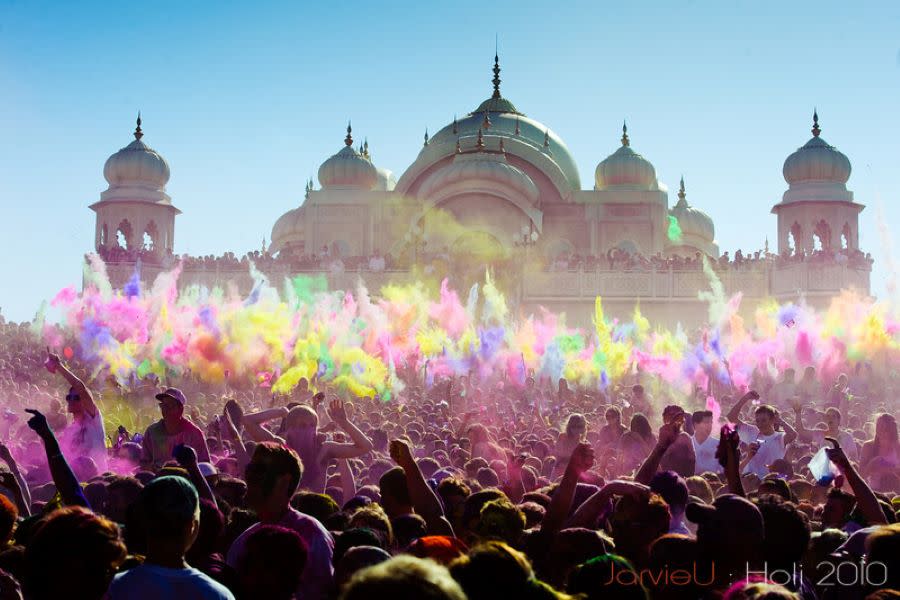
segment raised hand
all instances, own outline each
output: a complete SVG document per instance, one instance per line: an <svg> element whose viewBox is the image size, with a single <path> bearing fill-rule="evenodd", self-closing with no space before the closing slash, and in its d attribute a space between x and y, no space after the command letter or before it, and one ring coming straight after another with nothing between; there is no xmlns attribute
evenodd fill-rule
<svg viewBox="0 0 900 600"><path fill-rule="evenodd" d="M825 451L828 459L838 467L842 473L844 473L851 468L850 462L844 451L837 440L831 437L825 437L824 439L833 445L833 448L827 449Z"/></svg>
<svg viewBox="0 0 900 600"><path fill-rule="evenodd" d="M389 452L392 460L400 466L403 467L408 465L414 462L411 449L408 443L403 440L395 439L390 442L389 448Z"/></svg>
<svg viewBox="0 0 900 600"><path fill-rule="evenodd" d="M740 454L739 445L740 439L737 430L727 425L721 428L719 445L718 445L715 456L723 468L728 468L729 464L739 465L740 461Z"/></svg>
<svg viewBox="0 0 900 600"><path fill-rule="evenodd" d="M331 402L328 409L328 414L332 421L339 425L341 425L347 422L347 414L343 402L339 399L335 398Z"/></svg>
<svg viewBox="0 0 900 600"><path fill-rule="evenodd" d="M35 431L40 437L48 434L52 434L46 417L39 411L35 409L25 409L26 412L32 415L32 416L27 422L28 427Z"/></svg>
<svg viewBox="0 0 900 600"><path fill-rule="evenodd" d="M47 351L48 356L43 364L50 373L56 373L57 368L61 365L61 360L59 356L51 352L48 346Z"/></svg>
<svg viewBox="0 0 900 600"><path fill-rule="evenodd" d="M657 445L661 448L666 449L673 444L677 440L681 430L681 424L677 421L660 426Z"/></svg>
<svg viewBox="0 0 900 600"><path fill-rule="evenodd" d="M594 451L590 444L584 443L580 443L574 449L570 458L567 468L572 471L579 477L584 473L592 468L594 463Z"/></svg>
<svg viewBox="0 0 900 600"><path fill-rule="evenodd" d="M318 410L318 406L324 401L325 397L325 393L320 391L313 396L312 401L313 407Z"/></svg>

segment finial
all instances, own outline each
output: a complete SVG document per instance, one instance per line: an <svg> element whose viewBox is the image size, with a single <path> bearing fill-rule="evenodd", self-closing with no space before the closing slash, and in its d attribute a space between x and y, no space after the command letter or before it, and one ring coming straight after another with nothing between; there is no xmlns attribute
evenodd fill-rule
<svg viewBox="0 0 900 600"><path fill-rule="evenodd" d="M627 134L627 125L625 121L623 121L623 135L621 139L622 145L625 146L629 146L630 142L629 138Z"/></svg>
<svg viewBox="0 0 900 600"><path fill-rule="evenodd" d="M812 132L814 137L819 137L821 129L819 128L817 111L814 107L814 112L813 119L814 123L813 125Z"/></svg>
<svg viewBox="0 0 900 600"><path fill-rule="evenodd" d="M483 150L484 148L483 129L479 128L477 136L476 148L479 150Z"/></svg>
<svg viewBox="0 0 900 600"><path fill-rule="evenodd" d="M499 66L499 62L497 49L496 38L495 39L495 58L493 70L494 76L492 80L493 86L494 87L493 91L492 98L497 99L501 98L500 90L500 86L501 80L499 76L501 70Z"/></svg>
<svg viewBox="0 0 900 600"><path fill-rule="evenodd" d="M456 152L457 154L461 154L461 147L460 140L459 136L457 136L456 145Z"/></svg>
<svg viewBox="0 0 900 600"><path fill-rule="evenodd" d="M549 151L550 146L549 129L545 129L544 144L544 148Z"/></svg>
<svg viewBox="0 0 900 600"><path fill-rule="evenodd" d="M501 153L505 153L505 147L503 138L501 136L499 144L499 150Z"/></svg>
<svg viewBox="0 0 900 600"><path fill-rule="evenodd" d="M684 181L683 176L682 174L680 181L680 185L678 194L679 202L684 201L685 201L686 195Z"/></svg>
<svg viewBox="0 0 900 600"><path fill-rule="evenodd" d="M367 138L364 138L363 150L362 155L367 159L371 158L370 157L369 152L369 148L367 140Z"/></svg>
<svg viewBox="0 0 900 600"><path fill-rule="evenodd" d="M347 134L344 141L346 146L352 146L353 141L352 134L352 129L350 121L348 121L347 132Z"/></svg>
<svg viewBox="0 0 900 600"><path fill-rule="evenodd" d="M458 134L458 127L457 116L455 113L454 116L452 127L452 131L454 135Z"/></svg>
<svg viewBox="0 0 900 600"><path fill-rule="evenodd" d="M518 114L516 117L515 135L518 136L520 135L520 120Z"/></svg>
<svg viewBox="0 0 900 600"><path fill-rule="evenodd" d="M429 142L429 137L427 128L425 129L424 140L424 146L428 146Z"/></svg>
<svg viewBox="0 0 900 600"><path fill-rule="evenodd" d="M141 127L142 122L141 117L141 112L139 111L136 122L136 128L134 134L135 139L139 140L142 138L143 134Z"/></svg>
<svg viewBox="0 0 900 600"><path fill-rule="evenodd" d="M491 126L491 122L489 116L489 114L487 108L484 112L484 116L482 126L483 129L489 129Z"/></svg>

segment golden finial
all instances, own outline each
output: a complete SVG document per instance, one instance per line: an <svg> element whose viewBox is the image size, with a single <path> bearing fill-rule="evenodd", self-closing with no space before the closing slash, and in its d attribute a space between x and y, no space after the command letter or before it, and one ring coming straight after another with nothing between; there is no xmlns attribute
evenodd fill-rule
<svg viewBox="0 0 900 600"><path fill-rule="evenodd" d="M135 139L138 140L142 139L143 133L141 127L142 122L141 117L141 112L139 111L136 122L136 128L134 134Z"/></svg>
<svg viewBox="0 0 900 600"><path fill-rule="evenodd" d="M480 127L478 131L477 138L476 147L479 151L484 149L485 145L484 146L483 131Z"/></svg>
<svg viewBox="0 0 900 600"><path fill-rule="evenodd" d="M818 118L817 111L814 107L814 112L813 119L814 123L813 125L812 132L814 137L819 137L821 129L818 124Z"/></svg>
<svg viewBox="0 0 900 600"><path fill-rule="evenodd" d="M501 98L500 90L500 86L501 80L499 76L500 72L499 62L496 41L495 39L495 58L493 70L494 76L492 80L493 86L494 87L492 97L493 99L497 99Z"/></svg>
<svg viewBox="0 0 900 600"><path fill-rule="evenodd" d="M344 141L346 146L352 146L353 141L352 134L352 129L350 121L348 121L347 132L347 134Z"/></svg>
<svg viewBox="0 0 900 600"><path fill-rule="evenodd" d="M621 139L622 145L624 146L628 146L630 145L630 141L627 132L627 125L625 121L623 121L623 135Z"/></svg>

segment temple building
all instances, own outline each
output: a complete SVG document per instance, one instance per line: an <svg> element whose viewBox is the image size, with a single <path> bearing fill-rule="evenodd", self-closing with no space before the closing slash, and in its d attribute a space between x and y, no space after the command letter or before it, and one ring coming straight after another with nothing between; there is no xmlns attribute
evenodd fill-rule
<svg viewBox="0 0 900 600"><path fill-rule="evenodd" d="M499 59L494 57L492 94L470 112L426 136L418 155L399 178L375 161L366 142L355 141L350 123L340 148L318 168L318 187L308 181L305 194L273 224L270 247L250 258L273 279L309 271L325 272L333 289L354 289L361 278L374 293L387 282L403 283L419 278L448 276L456 287L465 288L489 267L503 281L516 308L527 314L540 306L567 313L571 323L588 324L596 296L602 296L610 314L627 317L639 301L643 314L665 324L697 324L706 318L706 306L697 294L710 286L700 261L708 256L729 294L741 290L747 313L766 298L823 305L847 287L868 294L871 260L859 248L858 215L862 209L846 186L852 170L848 158L821 138L817 113L813 118L812 138L785 160L783 174L789 188L772 210L777 219L777 251L760 239L760 251L750 255L721 253L712 218L689 202L683 177L671 206L667 187L658 181L654 165L636 150L624 123L619 147L596 165L592 187L583 185L574 160L563 140L546 125L526 115L501 93ZM148 280L175 263L174 220L178 212L165 190L170 168L163 157L143 142L140 117L133 141L108 159L103 173L110 186L91 207L96 213L95 249L106 260L113 283L123 284L139 262L143 279ZM213 260L184 258L182 284L224 285L231 281L246 293L251 285L248 261L228 256Z"/></svg>

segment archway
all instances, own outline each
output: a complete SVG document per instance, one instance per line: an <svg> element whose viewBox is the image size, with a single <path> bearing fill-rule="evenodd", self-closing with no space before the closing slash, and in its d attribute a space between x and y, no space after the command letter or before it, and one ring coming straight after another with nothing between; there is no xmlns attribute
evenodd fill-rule
<svg viewBox="0 0 900 600"><path fill-rule="evenodd" d="M813 233L813 246L814 250L830 250L831 246L831 229L825 220L821 220L816 223Z"/></svg>
<svg viewBox="0 0 900 600"><path fill-rule="evenodd" d="M790 227L788 235L788 247L791 251L791 254L795 256L802 254L804 251L802 241L802 228L798 222L794 222L792 226Z"/></svg>
<svg viewBox="0 0 900 600"><path fill-rule="evenodd" d="M142 250L149 252L155 251L157 247L157 241L159 234L154 221L150 221L144 231L142 242Z"/></svg>
<svg viewBox="0 0 900 600"><path fill-rule="evenodd" d="M133 233L132 227L130 223L127 219L123 219L118 226L116 233L116 242L117 246L125 250L129 250L131 245L131 241Z"/></svg>

